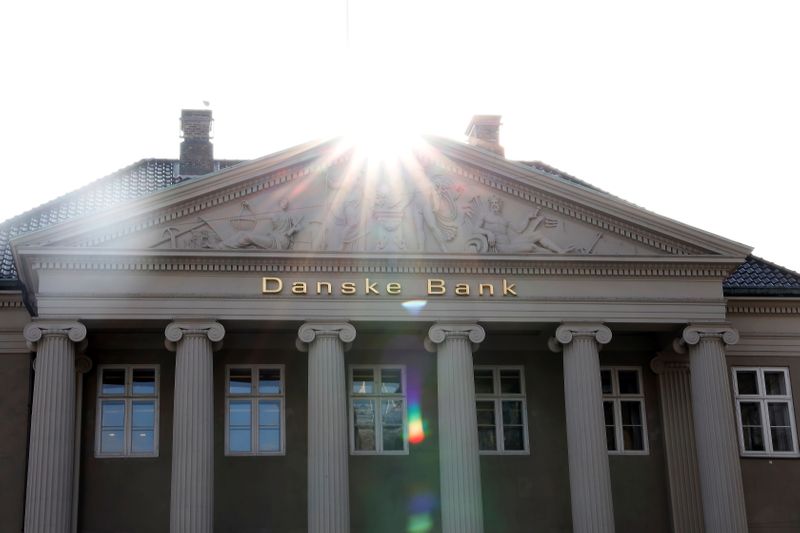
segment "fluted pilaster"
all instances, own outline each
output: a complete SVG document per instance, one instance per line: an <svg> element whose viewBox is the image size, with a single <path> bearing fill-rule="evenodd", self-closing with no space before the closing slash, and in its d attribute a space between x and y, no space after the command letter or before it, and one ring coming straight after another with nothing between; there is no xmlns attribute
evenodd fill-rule
<svg viewBox="0 0 800 533"><path fill-rule="evenodd" d="M556 330L555 338L551 339L550 346L553 350L563 349L564 385L573 530L577 533L609 533L614 531L613 507L607 447L605 435L599 361L599 346L611 341L611 330L602 324L563 324Z"/></svg>
<svg viewBox="0 0 800 533"><path fill-rule="evenodd" d="M350 533L349 500L347 386L344 361L344 351L355 338L356 332L353 326L347 323L321 322L307 322L298 329L298 349L308 353L308 533Z"/></svg>
<svg viewBox="0 0 800 533"><path fill-rule="evenodd" d="M68 321L36 321L24 327L24 335L31 349L36 352L28 470L26 493L25 528L26 533L69 533L72 523L73 469L75 438L75 365L76 343L84 341L87 331L82 323Z"/></svg>
<svg viewBox="0 0 800 533"><path fill-rule="evenodd" d="M213 419L213 350L220 347L225 331L221 324L207 320L175 321L168 325L165 331L167 349L176 352L173 428L170 527L171 533L213 533L213 444L214 440Z"/></svg>
<svg viewBox="0 0 800 533"><path fill-rule="evenodd" d="M485 338L485 330L477 324L437 323L430 328L426 342L426 349L437 352L438 403L442 529L443 533L483 533L482 495L472 353Z"/></svg>
<svg viewBox="0 0 800 533"><path fill-rule="evenodd" d="M661 407L668 471L673 528L675 532L686 533L700 533L704 532L702 505L692 413L691 386L688 357L659 355L650 362L651 369L659 376Z"/></svg>
<svg viewBox="0 0 800 533"><path fill-rule="evenodd" d="M732 405L728 369L725 357L725 344L735 344L738 340L738 332L725 325L688 326L683 332L682 339L689 347L690 361L692 406L705 528L708 533L734 533L747 531L747 523L737 440L737 432Z"/></svg>

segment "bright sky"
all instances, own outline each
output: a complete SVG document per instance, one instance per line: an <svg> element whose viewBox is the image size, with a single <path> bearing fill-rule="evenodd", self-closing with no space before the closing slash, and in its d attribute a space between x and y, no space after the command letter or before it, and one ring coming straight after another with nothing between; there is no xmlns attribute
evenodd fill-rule
<svg viewBox="0 0 800 533"><path fill-rule="evenodd" d="M800 4L795 0L704 0L575 2L432 0L350 0L349 47L346 38L346 0L134 2L7 2L0 12L0 62L3 127L0 136L3 167L0 221L146 157L178 157L180 108L200 107L208 99L214 112L215 157L252 159L318 137L338 134L365 117L391 126L460 139L472 114L503 114L502 142L510 159L539 159L657 213L755 247L756 255L800 271L797 216L800 187Z"/></svg>

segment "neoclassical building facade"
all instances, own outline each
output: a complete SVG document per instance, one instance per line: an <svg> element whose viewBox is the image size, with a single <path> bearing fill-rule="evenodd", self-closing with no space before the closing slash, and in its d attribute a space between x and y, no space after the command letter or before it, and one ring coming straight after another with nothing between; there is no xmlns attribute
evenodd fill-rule
<svg viewBox="0 0 800 533"><path fill-rule="evenodd" d="M378 161L342 140L309 143L251 161L215 160L209 137L210 111L184 110L180 160L145 160L0 225L0 462L2 522L12 531L59 533L163 532L500 533L542 531L611 532L691 532L798 531L800 527L800 465L795 414L800 371L800 275L751 255L752 248L653 214L542 163L510 161L499 144L499 116L474 116L464 142L428 137L403 159Z"/></svg>

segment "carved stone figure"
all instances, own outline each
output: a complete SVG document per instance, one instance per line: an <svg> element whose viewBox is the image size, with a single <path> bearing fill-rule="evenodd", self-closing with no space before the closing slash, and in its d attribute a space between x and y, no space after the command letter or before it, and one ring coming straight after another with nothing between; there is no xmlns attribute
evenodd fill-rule
<svg viewBox="0 0 800 533"><path fill-rule="evenodd" d="M325 175L326 195L326 207L322 240L316 247L320 249L340 252L354 249L356 242L364 236L360 231L362 223L361 217L363 176L359 174L354 177L345 173L338 174L330 172Z"/></svg>
<svg viewBox="0 0 800 533"><path fill-rule="evenodd" d="M488 209L484 207L478 196L473 199L477 213L473 213L475 236L468 243L468 247L479 252L516 253L534 253L542 251L547 251L564 254L574 250L572 246L564 248L560 246L547 237L539 228L540 226L553 227L559 224L557 220L547 218L540 214L542 209L537 208L529 213L521 224L515 224L510 221L502 214L503 202L497 195L491 195L488 200Z"/></svg>
<svg viewBox="0 0 800 533"><path fill-rule="evenodd" d="M255 218L241 216L231 220L231 224L237 231L233 234L226 237L222 242L223 247L235 249L254 248L269 250L288 250L292 248L295 234L303 227L303 216L296 220L287 212L289 204L287 198L282 198L279 204L280 212L267 219L267 227L259 232L256 228ZM242 202L243 212L249 211L248 202Z"/></svg>
<svg viewBox="0 0 800 533"><path fill-rule="evenodd" d="M408 209L413 223L418 251L425 251L426 233L426 227L442 252L447 252L447 247L445 243L453 240L457 234L458 226L452 222L456 221L457 213L454 200L448 187L449 183L445 176L439 175L431 179L431 183L415 183L416 187L411 196Z"/></svg>

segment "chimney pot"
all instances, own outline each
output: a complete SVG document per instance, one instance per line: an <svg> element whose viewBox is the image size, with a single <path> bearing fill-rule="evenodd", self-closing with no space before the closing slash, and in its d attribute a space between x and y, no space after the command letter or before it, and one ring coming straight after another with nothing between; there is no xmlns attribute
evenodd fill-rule
<svg viewBox="0 0 800 533"><path fill-rule="evenodd" d="M468 137L468 144L486 149L499 155L504 157L504 149L499 142L499 131L501 124L501 115L474 115L465 133Z"/></svg>
<svg viewBox="0 0 800 533"><path fill-rule="evenodd" d="M184 176L190 176L207 174L214 171L213 148L211 141L211 127L213 120L211 110L202 110L184 109L181 113L181 128L183 141L180 146L180 174Z"/></svg>

